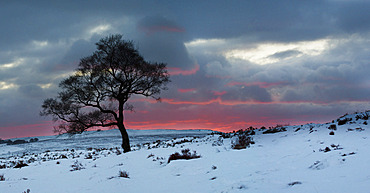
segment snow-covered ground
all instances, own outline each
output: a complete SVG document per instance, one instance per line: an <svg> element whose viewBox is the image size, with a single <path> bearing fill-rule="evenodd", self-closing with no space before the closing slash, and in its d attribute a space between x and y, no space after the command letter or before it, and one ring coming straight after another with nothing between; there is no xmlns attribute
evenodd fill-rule
<svg viewBox="0 0 370 193"><path fill-rule="evenodd" d="M38 153L46 151L53 151L67 149L83 150L87 148L96 148L119 147L121 146L122 140L120 133L118 129L111 129L113 130L93 131L87 131L81 134L72 135L65 134L53 136L44 136L36 137L39 141L35 143L31 143L14 145L10 145L0 144L0 158L12 155L17 155L25 153ZM209 130L127 130L130 138L130 144L137 145L135 144L150 143L159 140L168 140L175 138L190 136L202 137L212 132ZM29 137L27 138L21 138L11 139L12 141L19 139L28 141L34 137Z"/></svg>
<svg viewBox="0 0 370 193"><path fill-rule="evenodd" d="M284 193L295 192L304 193L327 192L344 193L352 192L361 193L370 192L370 128L364 115L360 113L345 116L326 124L310 124L299 126L286 126L286 131L262 134L267 130L256 130L256 135L251 135L255 143L248 148L240 150L231 149L231 143L235 138L224 138L219 135L211 135L201 138L188 137L174 140L161 141L134 147L135 151L123 154L119 148L91 148L83 150L71 150L43 152L20 156L14 156L0 159L0 166L7 167L0 170L0 175L4 180L0 182L0 193L21 193L29 189L31 193L64 192L84 192L88 193L113 192L193 192L233 192ZM196 159L184 160L174 160L168 163L169 156L184 149L189 149L202 157ZM28 165L21 168L13 168L22 161ZM126 172L129 178L122 177Z"/></svg>

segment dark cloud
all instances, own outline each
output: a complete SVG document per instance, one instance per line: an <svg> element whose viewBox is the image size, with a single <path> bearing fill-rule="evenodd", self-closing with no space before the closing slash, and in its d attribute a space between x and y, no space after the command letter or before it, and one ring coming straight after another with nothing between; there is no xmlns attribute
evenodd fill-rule
<svg viewBox="0 0 370 193"><path fill-rule="evenodd" d="M353 33L362 32L366 32L370 29L370 25L368 21L368 19L370 16L369 8L370 6L370 2L368 1L340 1L342 2L338 2L338 8L334 13L336 17L335 18L337 24L340 28L346 32Z"/></svg>
<svg viewBox="0 0 370 193"><path fill-rule="evenodd" d="M54 68L56 69L54 70L72 70L76 69L80 60L81 59L90 55L96 50L95 42L89 41L87 41L82 39L74 42L67 52Z"/></svg>
<svg viewBox="0 0 370 193"><path fill-rule="evenodd" d="M138 22L138 28L139 30L144 32L148 35L149 35L160 32L179 33L184 32L185 30L174 22L167 19L162 16L156 15L158 16L148 16L144 18Z"/></svg>
<svg viewBox="0 0 370 193"><path fill-rule="evenodd" d="M258 86L242 86L240 87L233 87L233 89L228 90L226 94L222 95L222 97L220 97L224 100L237 101L243 102L244 101L248 101L253 100L251 101L266 102L271 102L271 97L269 93L265 89Z"/></svg>
<svg viewBox="0 0 370 193"><path fill-rule="evenodd" d="M169 90L163 93L163 98L175 99L179 101L186 101L203 102L211 100L216 98L213 92L217 90L224 85L217 78L209 77L205 77L204 71L200 70L196 74L185 76L180 75L178 76L172 76L171 79L172 82L169 85ZM182 93L178 92L179 89L194 89L194 92Z"/></svg>
<svg viewBox="0 0 370 193"><path fill-rule="evenodd" d="M336 84L332 82L325 83L324 81L320 83L311 83L300 85L297 87L291 88L286 90L283 95L281 101L300 102L300 101L305 102L310 102L319 104L324 103L329 103L352 102L362 102L369 101L370 90L369 86L360 85L356 84L357 85L345 84Z"/></svg>
<svg viewBox="0 0 370 193"><path fill-rule="evenodd" d="M190 3L179 9L183 12L191 12L194 14L189 14L183 22L189 29L189 33L193 33L203 38L223 38L243 36L256 36L259 40L287 41L317 38L321 36L326 36L331 30L332 25L330 20L326 18L328 4L323 1L301 1L297 2L287 1L266 2L262 1L235 1L226 3L223 1L213 1L211 2L198 2L195 6Z"/></svg>
<svg viewBox="0 0 370 193"><path fill-rule="evenodd" d="M146 60L168 63L169 70L172 74L169 90L163 92L162 98L166 99L162 103L134 102L139 113L127 115L129 121L168 122L175 126L198 127L202 122L216 127L229 129L247 124L264 125L279 122L320 121L335 117L344 113L369 107L370 81L368 74L370 70L369 55L370 24L366 21L370 16L370 3L366 1L323 1L319 0L307 1L226 1L222 0L210 1L113 1L61 1L53 2L37 0L39 1L12 1L0 3L0 19L2 35L0 37L0 121L2 127L36 124L46 120L37 116L43 99L57 95L59 82L70 74L77 66L80 59L91 54L96 48L94 43L108 34L122 33L125 39L132 40ZM263 106L256 104L242 104L246 101L264 102ZM222 102L235 101L240 103L221 104ZM239 57L229 57L239 51Z"/></svg>
<svg viewBox="0 0 370 193"><path fill-rule="evenodd" d="M23 85L19 87L18 90L21 93L26 97L34 98L35 97L42 97L44 96L43 91L43 90L40 86L36 85Z"/></svg>
<svg viewBox="0 0 370 193"><path fill-rule="evenodd" d="M148 16L139 21L137 26L139 31L142 32L141 36L139 37L138 44L139 49L146 59L150 61L162 62L167 63L169 67L176 67L184 69L190 69L194 67L194 62L190 59L184 43L185 38L183 29L174 22L170 20L160 16Z"/></svg>
<svg viewBox="0 0 370 193"><path fill-rule="evenodd" d="M31 124L35 124L46 120L39 116L39 112L41 109L40 103L41 104L43 99L35 92L39 91L43 92L34 86L24 86L25 90L21 91L17 89L11 89L0 92L0 116L1 124L0 128L3 127L17 126ZM1 131L0 136L1 138Z"/></svg>

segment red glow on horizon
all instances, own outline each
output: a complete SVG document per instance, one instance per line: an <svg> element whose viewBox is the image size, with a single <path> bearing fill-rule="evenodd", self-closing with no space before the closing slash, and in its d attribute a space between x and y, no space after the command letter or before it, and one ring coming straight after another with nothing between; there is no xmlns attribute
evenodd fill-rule
<svg viewBox="0 0 370 193"><path fill-rule="evenodd" d="M220 91L213 91L213 94L216 96L221 96L227 93L226 91L218 92Z"/></svg>
<svg viewBox="0 0 370 193"><path fill-rule="evenodd" d="M4 127L0 127L0 138L4 139L17 138L30 137L43 136L56 135L53 131L53 122L51 121L46 121L42 123L24 125L14 126Z"/></svg>
<svg viewBox="0 0 370 193"><path fill-rule="evenodd" d="M195 88L191 88L189 89L178 89L178 92L183 93L193 92L197 90Z"/></svg>
<svg viewBox="0 0 370 193"><path fill-rule="evenodd" d="M177 100L169 98L161 98L161 100L160 101L165 103L177 105L208 105L216 103L222 105L232 106L237 105L257 105L284 104L308 104L329 105L334 103L338 104L351 102L352 103L356 103L369 102L367 101L334 101L330 102L320 101L311 101L305 100L297 101L299 100L293 101L265 101L249 100L245 101L229 100L223 100L219 97L217 97L217 98L204 101L199 101L181 100ZM136 99L131 101L140 102L147 102L153 104L159 102L154 99L148 98L144 98L140 99Z"/></svg>
<svg viewBox="0 0 370 193"><path fill-rule="evenodd" d="M174 76L177 75L184 75L184 76L188 75L192 75L199 71L200 67L197 63L194 68L189 70L183 70L180 68L174 67L170 67L168 68L169 72L169 74Z"/></svg>
<svg viewBox="0 0 370 193"><path fill-rule="evenodd" d="M218 97L218 98L205 101L176 101L175 99L171 99L165 98L161 99L161 101L170 104L174 104L178 105L182 104L195 105L209 105L215 103L217 103L221 105L226 105L230 106L237 105L259 104L277 104L281 102L267 101L269 102L267 102L251 100L245 101L225 101Z"/></svg>
<svg viewBox="0 0 370 193"><path fill-rule="evenodd" d="M166 129L184 130L189 129L193 129L210 130L224 132L230 132L242 129L246 129L250 127L259 128L263 126L267 127L272 126L279 124L282 124L282 122L277 122L273 120L269 121L239 121L230 122L224 120L220 122L215 122L214 120L200 119L193 119L195 120L176 121L172 121L165 123L152 123L144 121L145 122L132 122L128 121L126 124L128 129L143 130ZM306 124L302 122L297 122L297 124ZM288 121L283 123L289 123Z"/></svg>
<svg viewBox="0 0 370 193"><path fill-rule="evenodd" d="M254 118L250 117L249 120L244 121L242 117L236 116L221 115L219 116L210 116L206 114L195 119L186 119L180 120L176 116L168 119L165 117L162 119L153 118L151 114L144 113L140 115L141 113L134 116L136 120L145 120L143 121L137 121L130 119L126 120L125 123L127 129L143 130L164 129L173 129L177 130L194 129L198 129L211 130L225 132L230 132L242 129L246 129L251 126L255 128L274 126L277 124L285 124L296 125L305 124L313 121L302 121L305 120L310 120L310 117L300 117L297 122L297 117L286 118L272 117L262 117ZM5 139L14 138L43 136L52 135L56 135L53 132L53 125L52 121L35 124L6 127L0 127L0 138ZM102 130L106 130L110 128L98 128ZM244 116L248 117L250 116L246 115Z"/></svg>
<svg viewBox="0 0 370 193"><path fill-rule="evenodd" d="M312 115L308 116L298 115L294 114L288 117L279 115L266 117L262 110L259 114L260 116L247 112L240 114L229 109L238 109L231 107L235 105L252 105L250 106L242 106L242 108L248 108L255 104L259 108L269 107L268 105L287 105L291 104L299 106L302 105L327 105L345 103L363 103L369 101L332 101L328 102L320 101L270 101L266 102L258 101L233 101L223 100L220 96L227 93L225 91L219 92L214 90L214 94L219 97L212 99L203 101L181 100L166 98L162 100L166 108L160 109L142 108L146 110L135 111L135 115L128 112L128 118L125 123L128 129L175 129L179 130L190 129L204 129L225 132L230 132L241 129L246 129L251 126L256 128L274 126L277 124L285 124L298 125L312 122L316 123L327 120L324 115L318 116ZM0 127L0 138L5 139L11 138L32 137L50 135L54 135L53 130L54 123L51 121L34 124L5 127ZM150 103L143 106L157 103L156 99L147 98L137 98L133 101L141 103ZM196 89L180 89L179 92L190 92ZM100 128L105 131L108 128ZM222 109L228 109L224 112Z"/></svg>

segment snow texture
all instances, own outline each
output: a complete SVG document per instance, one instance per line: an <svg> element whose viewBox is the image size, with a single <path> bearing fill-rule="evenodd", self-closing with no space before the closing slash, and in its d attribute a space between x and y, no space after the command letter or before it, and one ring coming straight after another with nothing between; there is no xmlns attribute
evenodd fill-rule
<svg viewBox="0 0 370 193"><path fill-rule="evenodd" d="M206 193L211 192L231 192L280 193L298 192L302 193L325 192L347 193L351 192L362 193L369 192L370 186L370 128L367 124L368 119L360 113L345 116L326 124L310 124L298 126L287 126L272 133L265 130L255 130L255 135L251 135L255 143L244 149L238 150L232 148L231 138L225 138L218 134L206 135L209 131L192 132L195 136L183 137L175 139L162 139L159 135L162 131L152 131L144 135L158 137L161 141L137 143L133 147L134 151L123 154L121 149L110 145L120 146L109 141L111 136L109 132L116 131L101 131L100 137L92 133L74 137L74 145L81 141L85 141L80 147L94 145L97 138L105 138L107 147L74 148L60 140L40 139L38 150L42 149L40 144L46 147L50 147L49 143L57 144L60 149L40 152L36 151L32 153L20 153L19 149L24 147L1 145L1 152L9 152L2 155L0 161L0 174L4 180L0 182L0 193L16 193L25 192L28 188L31 193L70 193L79 192L86 193L119 192L139 193L144 192L169 192L173 193L192 192ZM188 148L191 152L196 151L200 158L184 160L173 160L168 163L168 158L176 152L180 152ZM28 166L13 168L20 163ZM177 135L175 131L168 131L172 135ZM63 136L59 139L72 139ZM334 135L328 134L334 131ZM135 136L134 131L131 136Z"/></svg>

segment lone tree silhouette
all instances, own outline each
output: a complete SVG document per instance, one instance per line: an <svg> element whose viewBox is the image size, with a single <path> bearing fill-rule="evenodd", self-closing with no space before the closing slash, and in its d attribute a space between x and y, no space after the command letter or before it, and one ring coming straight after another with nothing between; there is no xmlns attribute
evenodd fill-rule
<svg viewBox="0 0 370 193"><path fill-rule="evenodd" d="M160 100L159 95L162 89L167 89L166 84L170 81L165 63L154 63L145 61L134 46L132 41L126 41L122 39L122 35L117 34L106 37L97 42L97 50L90 56L81 59L78 67L73 75L62 81L59 85L62 91L58 93L58 97L44 100L40 114L42 116L52 116L54 121L60 124L54 128L55 132L76 134L81 133L90 128L97 127L118 127L122 137L122 147L125 152L130 152L130 147L129 138L124 123L124 110L132 110L133 106L126 103L132 95L140 95Z"/></svg>

